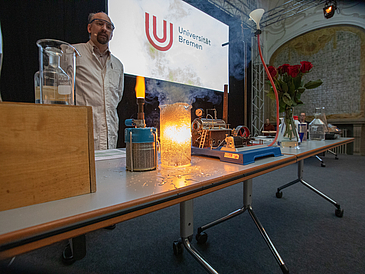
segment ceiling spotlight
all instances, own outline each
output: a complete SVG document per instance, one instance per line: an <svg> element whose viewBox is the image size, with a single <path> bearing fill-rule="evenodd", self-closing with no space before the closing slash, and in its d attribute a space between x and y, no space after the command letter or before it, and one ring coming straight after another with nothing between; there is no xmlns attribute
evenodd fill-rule
<svg viewBox="0 0 365 274"><path fill-rule="evenodd" d="M327 19L332 18L335 12L335 11L337 8L336 0L331 0L333 1L326 1L326 3L323 9L324 15L325 18Z"/></svg>

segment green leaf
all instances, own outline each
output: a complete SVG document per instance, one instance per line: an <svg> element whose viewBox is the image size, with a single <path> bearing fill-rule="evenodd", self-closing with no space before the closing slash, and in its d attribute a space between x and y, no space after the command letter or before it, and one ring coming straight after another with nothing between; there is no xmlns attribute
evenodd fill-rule
<svg viewBox="0 0 365 274"><path fill-rule="evenodd" d="M286 107L286 104L281 100L279 100L279 111L280 113L285 111Z"/></svg>
<svg viewBox="0 0 365 274"><path fill-rule="evenodd" d="M285 104L290 106L292 105L292 101L291 97L288 93L284 93L282 99L282 100Z"/></svg>
<svg viewBox="0 0 365 274"><path fill-rule="evenodd" d="M294 95L295 90L295 86L293 82L294 81L290 81L288 87L288 92L292 95Z"/></svg>
<svg viewBox="0 0 365 274"><path fill-rule="evenodd" d="M313 89L318 87L323 83L319 78L318 80L312 81L310 81L303 86L307 89Z"/></svg>
<svg viewBox="0 0 365 274"><path fill-rule="evenodd" d="M294 85L296 90L300 88L301 86L301 73L299 73L293 80Z"/></svg>
<svg viewBox="0 0 365 274"><path fill-rule="evenodd" d="M282 91L285 93L289 92L288 91L288 85L284 82L281 83Z"/></svg>
<svg viewBox="0 0 365 274"><path fill-rule="evenodd" d="M305 90L305 88L304 87L300 87L298 88L297 89L299 94L303 93Z"/></svg>
<svg viewBox="0 0 365 274"><path fill-rule="evenodd" d="M297 92L295 95L295 99L297 103L298 101L301 97L301 93Z"/></svg>
<svg viewBox="0 0 365 274"><path fill-rule="evenodd" d="M276 99L274 91L271 89L267 94L267 95L271 100L275 100Z"/></svg>

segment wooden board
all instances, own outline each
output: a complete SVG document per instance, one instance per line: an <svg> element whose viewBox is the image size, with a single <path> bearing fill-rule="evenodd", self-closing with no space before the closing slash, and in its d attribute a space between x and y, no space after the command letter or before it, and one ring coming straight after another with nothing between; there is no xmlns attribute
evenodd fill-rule
<svg viewBox="0 0 365 274"><path fill-rule="evenodd" d="M1 102L0 107L0 211L65 198L97 191L96 190L92 111L91 107L78 106L48 105L20 103L13 103Z"/></svg>

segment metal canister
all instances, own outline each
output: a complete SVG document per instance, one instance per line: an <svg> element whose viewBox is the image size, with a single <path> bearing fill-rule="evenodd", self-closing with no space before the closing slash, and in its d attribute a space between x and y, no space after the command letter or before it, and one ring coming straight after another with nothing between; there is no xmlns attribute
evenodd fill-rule
<svg viewBox="0 0 365 274"><path fill-rule="evenodd" d="M146 127L148 128L126 128L125 131L126 155L126 166L127 170L134 171L145 171L152 170L157 168L157 139L156 128Z"/></svg>

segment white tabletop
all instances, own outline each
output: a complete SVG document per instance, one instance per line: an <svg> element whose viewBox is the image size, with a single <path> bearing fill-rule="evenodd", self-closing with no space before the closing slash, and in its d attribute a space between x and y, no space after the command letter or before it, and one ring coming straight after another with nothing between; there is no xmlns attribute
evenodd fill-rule
<svg viewBox="0 0 365 274"><path fill-rule="evenodd" d="M308 141L300 145L299 149L293 148L281 148L283 156L262 158L257 160L253 164L244 165L222 162L217 159L200 156L192 156L191 165L187 167L171 168L158 166L156 170L145 172L134 172L126 171L125 164L125 151L114 151L114 156L104 159L97 152L96 171L96 179L97 189L96 193L91 193L54 201L4 211L0 211L0 255L8 249L5 245L12 246L12 255L43 246L47 244L88 232L102 227L103 223L98 223L101 218L109 218L111 214L121 216L127 211L132 213L129 217L134 217L163 208L155 207L156 202L167 206L181 202L219 189L260 175L296 162L300 160L343 144L352 142L354 138L340 138L335 140L317 141ZM36 247L31 244L24 249L19 247L28 242L37 241ZM36 240L41 236L49 241ZM117 217L118 222L126 219ZM82 227L82 231L73 231ZM108 219L110 223L115 219ZM10 253L3 254L8 257ZM115 152L121 154L116 156ZM147 207L148 211L143 212Z"/></svg>
<svg viewBox="0 0 365 274"><path fill-rule="evenodd" d="M191 166L176 168L159 167L155 170L146 172L134 172L126 171L124 157L107 160L96 161L96 177L97 189L96 193L85 194L69 198L8 210L0 212L0 244L6 242L4 234L56 221L65 220L70 217L79 216L81 221L84 214L95 212L96 215L119 210L137 205L150 203L162 199L169 198L216 183L231 177L243 175L247 172L251 174L280 165L284 162L295 162L294 155L284 155L279 157L269 157L258 160L254 164L245 165L226 163L213 158L193 156L191 162ZM102 210L102 213L97 213Z"/></svg>
<svg viewBox="0 0 365 274"><path fill-rule="evenodd" d="M306 158L312 155L314 155L344 144L352 142L355 138L337 138L337 139L321 141L306 141L302 143L297 147L289 148L281 148L281 152L285 154L289 154L296 155L299 159Z"/></svg>

